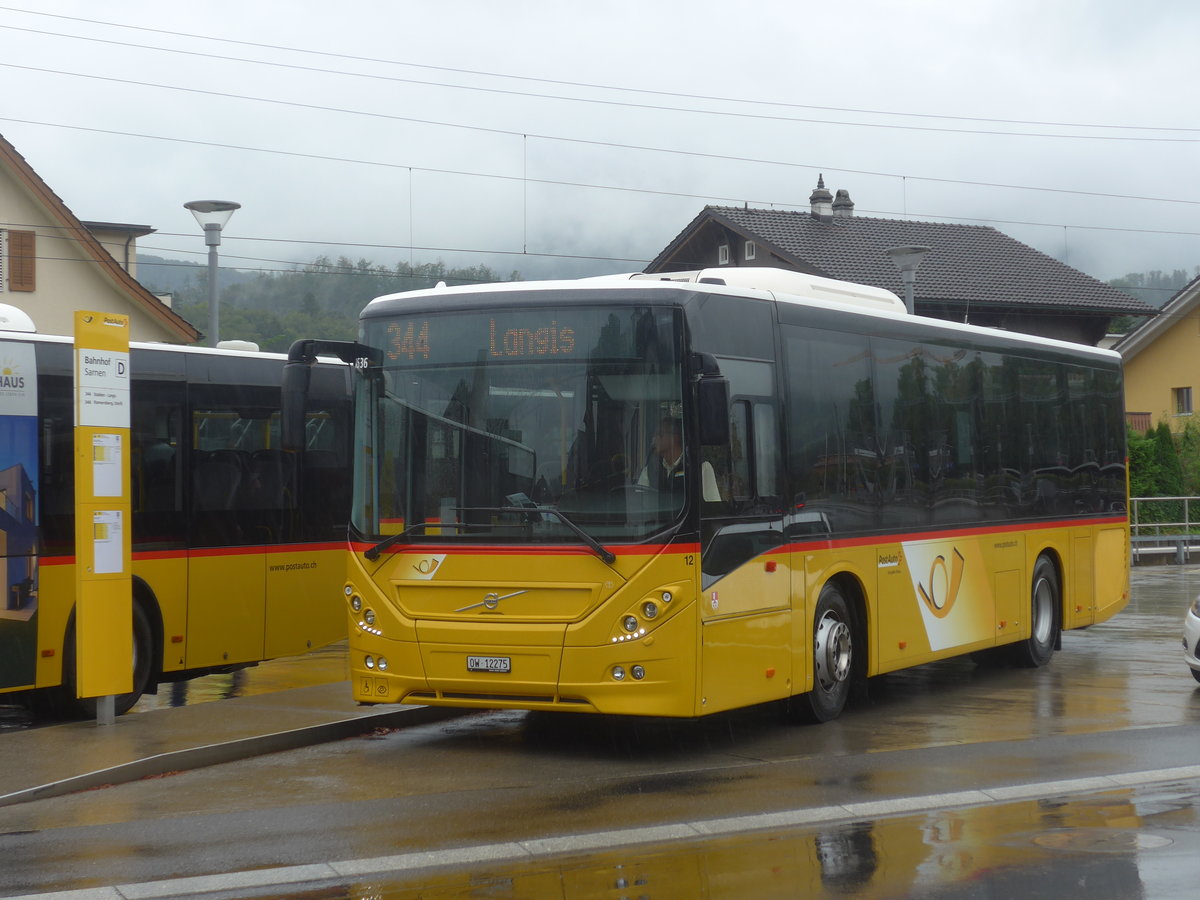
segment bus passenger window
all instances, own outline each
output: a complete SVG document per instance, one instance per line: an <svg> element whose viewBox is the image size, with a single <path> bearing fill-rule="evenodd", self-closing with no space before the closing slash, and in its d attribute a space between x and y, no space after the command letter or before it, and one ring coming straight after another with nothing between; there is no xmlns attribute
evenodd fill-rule
<svg viewBox="0 0 1200 900"><path fill-rule="evenodd" d="M751 438L750 433L750 404L746 401L738 401L731 405L730 437L731 453L730 480L730 495L734 501L744 501L752 499L753 494L750 473Z"/></svg>
<svg viewBox="0 0 1200 900"><path fill-rule="evenodd" d="M774 407L766 403L753 404L755 479L755 493L758 498L775 497L780 493L777 485L779 450L779 439L776 429L776 419Z"/></svg>

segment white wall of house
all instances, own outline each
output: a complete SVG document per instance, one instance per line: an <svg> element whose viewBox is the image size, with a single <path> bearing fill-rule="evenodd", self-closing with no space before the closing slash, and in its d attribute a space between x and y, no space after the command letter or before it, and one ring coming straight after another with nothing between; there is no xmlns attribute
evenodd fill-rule
<svg viewBox="0 0 1200 900"><path fill-rule="evenodd" d="M83 309L127 315L130 319L130 336L132 340L178 342L179 336L131 297L128 288L118 283L100 262L62 227L40 201L10 172L0 167L0 229L35 232L35 289L31 291L10 291L8 277L0 288L0 302L20 308L32 318L39 333L73 334L75 311ZM121 241L120 259L124 258L123 235ZM7 273L10 261L6 259L4 265Z"/></svg>

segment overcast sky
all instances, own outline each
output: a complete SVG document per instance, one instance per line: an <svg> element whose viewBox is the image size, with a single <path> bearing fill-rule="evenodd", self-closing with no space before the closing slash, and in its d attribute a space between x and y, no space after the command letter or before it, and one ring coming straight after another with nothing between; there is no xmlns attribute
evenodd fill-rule
<svg viewBox="0 0 1200 900"><path fill-rule="evenodd" d="M272 270L324 254L385 262L438 260L537 275L568 256L576 274L638 270L708 204L805 208L819 172L830 189L847 188L859 215L988 224L1097 277L1200 266L1200 129L1194 60L1200 4L1157 0L906 0L711 2L704 0L439 2L210 0L188 4L123 0L0 0L0 131L81 219L149 225L159 232L138 242L143 253L204 260L203 238L183 202L206 198L241 202L221 245L222 265Z"/></svg>

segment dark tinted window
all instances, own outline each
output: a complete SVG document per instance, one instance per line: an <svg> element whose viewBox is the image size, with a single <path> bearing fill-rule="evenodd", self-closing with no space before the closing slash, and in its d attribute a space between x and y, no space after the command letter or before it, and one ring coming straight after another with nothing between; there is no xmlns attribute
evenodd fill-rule
<svg viewBox="0 0 1200 900"><path fill-rule="evenodd" d="M785 326L785 359L789 396L787 415L789 444L788 469L792 479L793 509L817 516L836 532L866 528L875 524L880 461L893 448L893 436L876 434L869 345L866 337Z"/></svg>
<svg viewBox="0 0 1200 900"><path fill-rule="evenodd" d="M721 356L773 359L775 354L773 328L772 305L769 301L716 295L699 295L687 308L688 321L694 350Z"/></svg>
<svg viewBox="0 0 1200 900"><path fill-rule="evenodd" d="M1085 514L1122 508L1124 489L1124 439L1120 375L1116 370L911 340L857 337L833 332L784 326L789 386L789 472L797 493L797 507L822 514L835 532L873 527L913 528L999 520Z"/></svg>

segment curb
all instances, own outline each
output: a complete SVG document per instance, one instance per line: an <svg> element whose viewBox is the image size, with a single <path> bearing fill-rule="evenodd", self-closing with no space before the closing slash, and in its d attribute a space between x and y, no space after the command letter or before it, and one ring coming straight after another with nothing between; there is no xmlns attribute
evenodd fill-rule
<svg viewBox="0 0 1200 900"><path fill-rule="evenodd" d="M200 768L357 736L378 728L418 725L459 717L474 710L413 706L343 720L158 754L107 768L6 794L0 794L0 807L139 780L144 778Z"/></svg>

